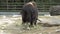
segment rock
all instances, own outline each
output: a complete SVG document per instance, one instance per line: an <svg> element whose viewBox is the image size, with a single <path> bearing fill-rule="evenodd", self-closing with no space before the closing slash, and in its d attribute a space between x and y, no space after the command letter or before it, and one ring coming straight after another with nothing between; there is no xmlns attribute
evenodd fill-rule
<svg viewBox="0 0 60 34"><path fill-rule="evenodd" d="M58 16L52 16L54 17L46 18L38 18L42 21L39 23L41 23L48 26L48 25L53 26L57 25L55 26L60 25L60 19L58 18L56 17Z"/></svg>

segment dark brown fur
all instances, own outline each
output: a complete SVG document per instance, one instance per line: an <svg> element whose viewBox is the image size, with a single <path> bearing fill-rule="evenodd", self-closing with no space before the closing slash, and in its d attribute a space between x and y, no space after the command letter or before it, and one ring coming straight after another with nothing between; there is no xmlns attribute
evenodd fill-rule
<svg viewBox="0 0 60 34"><path fill-rule="evenodd" d="M30 22L30 25L33 25L34 24L35 26L38 18L38 14L37 7L35 3L36 2L31 2L32 4L27 3L23 6L22 10L21 14L22 12L22 23Z"/></svg>

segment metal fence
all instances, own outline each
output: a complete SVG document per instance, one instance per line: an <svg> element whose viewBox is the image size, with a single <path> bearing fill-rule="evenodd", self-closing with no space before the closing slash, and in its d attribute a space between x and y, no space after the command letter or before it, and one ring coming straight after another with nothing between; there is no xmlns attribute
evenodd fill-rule
<svg viewBox="0 0 60 34"><path fill-rule="evenodd" d="M29 0L0 0L0 12L20 12L22 8L22 7L24 4L25 3L31 1ZM60 0L32 0L35 1L37 4L38 10L41 12L49 12L49 9L51 6L60 5Z"/></svg>
<svg viewBox="0 0 60 34"><path fill-rule="evenodd" d="M22 6L24 3L20 0L0 0L0 11L6 11L10 12L13 11L11 12L20 11L22 7Z"/></svg>

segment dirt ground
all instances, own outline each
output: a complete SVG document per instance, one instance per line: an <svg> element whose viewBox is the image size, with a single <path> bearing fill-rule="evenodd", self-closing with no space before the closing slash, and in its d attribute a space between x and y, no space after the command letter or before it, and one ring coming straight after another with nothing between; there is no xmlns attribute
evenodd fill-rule
<svg viewBox="0 0 60 34"><path fill-rule="evenodd" d="M37 25L33 27L29 27L28 25L22 25L21 22L22 24L21 16L17 15L13 15L15 16L0 16L0 34L60 34L60 26L54 26L48 27L50 26L46 26L44 25L43 27L43 24L37 23ZM52 16L40 16L37 18L50 18ZM56 18L60 18L60 16L58 17Z"/></svg>

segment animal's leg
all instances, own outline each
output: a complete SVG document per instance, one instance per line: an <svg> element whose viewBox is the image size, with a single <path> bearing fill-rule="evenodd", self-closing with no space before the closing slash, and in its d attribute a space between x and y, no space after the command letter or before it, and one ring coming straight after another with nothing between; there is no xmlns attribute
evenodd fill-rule
<svg viewBox="0 0 60 34"><path fill-rule="evenodd" d="M22 19L22 24L25 24L26 22L25 18Z"/></svg>
<svg viewBox="0 0 60 34"><path fill-rule="evenodd" d="M22 24L25 24L24 20L23 22L22 20Z"/></svg>
<svg viewBox="0 0 60 34"><path fill-rule="evenodd" d="M35 26L37 21L37 20L35 20L34 23Z"/></svg>
<svg viewBox="0 0 60 34"><path fill-rule="evenodd" d="M33 27L33 21L31 19L30 24L30 26Z"/></svg>

